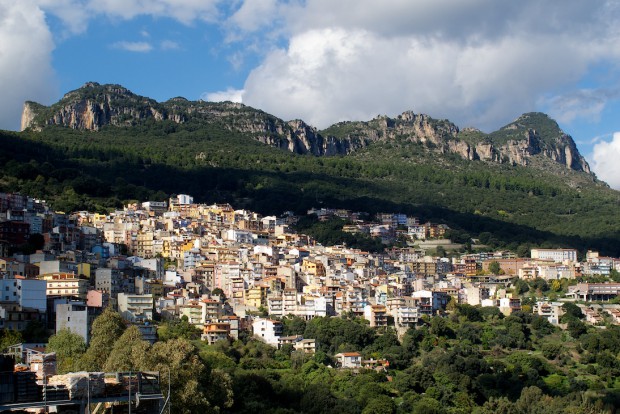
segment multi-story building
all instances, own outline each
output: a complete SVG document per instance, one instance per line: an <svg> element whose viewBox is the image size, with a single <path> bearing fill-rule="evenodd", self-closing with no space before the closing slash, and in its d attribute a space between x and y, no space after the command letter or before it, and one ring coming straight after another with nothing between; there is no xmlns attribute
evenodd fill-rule
<svg viewBox="0 0 620 414"><path fill-rule="evenodd" d="M419 320L419 316L418 309L414 307L400 307L396 309L395 325L398 327L407 327L407 328L416 326Z"/></svg>
<svg viewBox="0 0 620 414"><path fill-rule="evenodd" d="M42 313L46 312L47 306L46 296L47 282L43 280L33 279L28 279L19 276L12 278L0 279L0 300L7 302L15 302L23 308L28 308L35 309Z"/></svg>
<svg viewBox="0 0 620 414"><path fill-rule="evenodd" d="M0 301L0 329L7 329L11 330L22 331L27 327L30 322L40 322L45 323L46 314L39 311L38 309L23 307L16 302L12 301L7 302L5 301Z"/></svg>
<svg viewBox="0 0 620 414"><path fill-rule="evenodd" d="M620 293L620 283L580 283L573 286L569 286L567 296L575 298L576 300L591 301L608 301L617 297Z"/></svg>
<svg viewBox="0 0 620 414"><path fill-rule="evenodd" d="M283 328L282 322L275 320L270 319L256 318L252 324L254 336L258 337L267 343L273 346L277 347L278 343L278 338L282 336Z"/></svg>
<svg viewBox="0 0 620 414"><path fill-rule="evenodd" d="M370 322L370 327L383 327L387 326L387 310L385 305L366 305L364 309L364 318Z"/></svg>
<svg viewBox="0 0 620 414"><path fill-rule="evenodd" d="M537 302L533 309L534 313L544 317L553 325L558 325L560 318L564 313L563 307L563 303L557 302Z"/></svg>
<svg viewBox="0 0 620 414"><path fill-rule="evenodd" d="M202 339L207 341L209 345L212 345L219 341L227 341L230 337L230 331L231 327L229 322L209 322L204 325Z"/></svg>
<svg viewBox="0 0 620 414"><path fill-rule="evenodd" d="M60 300L55 303L56 323L56 333L63 329L68 329L72 332L81 336L84 340L87 345L90 339L90 331L93 322L96 317L101 311L101 309L87 306L83 301Z"/></svg>
<svg viewBox="0 0 620 414"><path fill-rule="evenodd" d="M77 277L73 274L63 273L53 273L51 274L40 275L39 278L45 280L47 283L47 289L46 293L48 297L69 297L83 299L87 299L89 280Z"/></svg>
<svg viewBox="0 0 620 414"><path fill-rule="evenodd" d="M138 294L119 293L117 298L118 302L118 309L123 318L131 322L153 320L153 315L154 303L152 294L136 295Z"/></svg>
<svg viewBox="0 0 620 414"><path fill-rule="evenodd" d="M577 251L574 249L531 249L531 259L545 259L552 260L557 263L572 262L577 262Z"/></svg>

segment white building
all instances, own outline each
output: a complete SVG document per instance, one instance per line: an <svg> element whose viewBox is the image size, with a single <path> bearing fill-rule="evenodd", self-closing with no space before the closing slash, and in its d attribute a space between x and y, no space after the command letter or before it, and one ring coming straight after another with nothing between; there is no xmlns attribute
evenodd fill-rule
<svg viewBox="0 0 620 414"><path fill-rule="evenodd" d="M577 262L577 251L574 249L531 249L531 258L534 259L552 260L557 263L572 262Z"/></svg>
<svg viewBox="0 0 620 414"><path fill-rule="evenodd" d="M338 361L340 368L360 368L362 361L362 356L357 352L346 352L340 353L335 355L335 357Z"/></svg>
<svg viewBox="0 0 620 414"><path fill-rule="evenodd" d="M186 205L193 204L194 200L192 196L184 194L180 194L176 196L177 200L177 203L180 205Z"/></svg>
<svg viewBox="0 0 620 414"><path fill-rule="evenodd" d="M272 345L277 347L279 342L278 339L282 336L283 328L282 322L274 320L268 319L258 318L253 321L252 326L254 335L260 338L268 344Z"/></svg>
<svg viewBox="0 0 620 414"><path fill-rule="evenodd" d="M153 319L153 310L154 306L152 294L140 295L135 294L119 293L118 296L118 309L124 319L132 322L136 321L151 320Z"/></svg>

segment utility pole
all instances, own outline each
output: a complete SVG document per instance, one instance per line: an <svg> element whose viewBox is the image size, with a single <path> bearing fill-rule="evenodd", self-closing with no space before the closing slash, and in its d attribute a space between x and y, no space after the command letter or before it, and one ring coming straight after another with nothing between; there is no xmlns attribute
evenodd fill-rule
<svg viewBox="0 0 620 414"><path fill-rule="evenodd" d="M129 414L131 414L131 370L129 373L129 396L128 398L129 406L128 410Z"/></svg>
<svg viewBox="0 0 620 414"><path fill-rule="evenodd" d="M88 372L87 381L87 407L86 409L88 414L90 414L90 372Z"/></svg>
<svg viewBox="0 0 620 414"><path fill-rule="evenodd" d="M44 379L44 411L46 414L48 413L47 400L47 377L45 373L42 375L44 376L43 381Z"/></svg>
<svg viewBox="0 0 620 414"><path fill-rule="evenodd" d="M168 413L170 414L171 412L171 406L172 402L171 397L171 384L170 379L171 375L170 370L170 365L168 368L169 373L168 378L169 376L168 385L168 390L169 408Z"/></svg>

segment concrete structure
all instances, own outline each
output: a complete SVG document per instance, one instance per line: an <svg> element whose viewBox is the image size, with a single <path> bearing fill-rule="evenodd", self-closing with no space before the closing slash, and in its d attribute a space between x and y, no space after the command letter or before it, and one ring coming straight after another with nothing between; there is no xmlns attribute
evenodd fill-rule
<svg viewBox="0 0 620 414"><path fill-rule="evenodd" d="M576 300L589 301L608 301L614 298L620 294L620 283L580 283L573 286L569 286L567 296L575 298Z"/></svg>
<svg viewBox="0 0 620 414"><path fill-rule="evenodd" d="M574 249L531 249L531 259L543 259L552 260L557 263L572 262L577 262L577 251Z"/></svg>
<svg viewBox="0 0 620 414"><path fill-rule="evenodd" d="M270 319L256 318L252 324L253 331L254 335L260 338L267 343L273 346L277 347L278 343L278 338L282 335L283 327L282 322Z"/></svg>
<svg viewBox="0 0 620 414"><path fill-rule="evenodd" d="M72 332L81 336L87 345L89 343L90 335L90 329L95 316L94 312L89 312L88 308L85 302L66 301L63 303L57 303L55 307L56 311L56 333L63 329L68 329Z"/></svg>
<svg viewBox="0 0 620 414"><path fill-rule="evenodd" d="M9 301L18 303L22 307L35 309L43 313L47 310L46 297L47 282L43 280L31 279L27 279L20 277L14 278L0 279L0 301Z"/></svg>
<svg viewBox="0 0 620 414"><path fill-rule="evenodd" d="M366 305L364 308L364 318L370 322L370 327L383 327L387 326L387 310L385 305Z"/></svg>
<svg viewBox="0 0 620 414"><path fill-rule="evenodd" d="M362 362L362 357L360 353L356 352L346 352L340 353L335 355L336 360L337 358L338 363L341 368L361 368Z"/></svg>
<svg viewBox="0 0 620 414"><path fill-rule="evenodd" d="M82 299L86 299L88 291L89 281L85 279L76 278L73 274L59 273L56 274L50 274L41 276L47 283L47 296L72 297Z"/></svg>
<svg viewBox="0 0 620 414"><path fill-rule="evenodd" d="M154 310L153 296L149 294L145 295L130 294L124 293L118 293L118 309L123 318L131 322L138 321L153 320L153 308Z"/></svg>

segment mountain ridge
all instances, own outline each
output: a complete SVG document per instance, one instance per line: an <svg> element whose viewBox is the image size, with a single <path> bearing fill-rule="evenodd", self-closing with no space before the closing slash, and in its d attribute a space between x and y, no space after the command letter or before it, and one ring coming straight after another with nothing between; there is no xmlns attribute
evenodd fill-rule
<svg viewBox="0 0 620 414"><path fill-rule="evenodd" d="M39 130L47 126L56 125L82 130L98 131L107 126L133 126L150 122L196 123L217 123L228 130L245 134L262 143L298 154L311 154L317 156L347 155L374 143L399 139L428 146L440 153L454 153L467 160L529 166L533 157L549 160L573 170L591 173L588 163L580 153L572 137L561 130L556 122L544 114L535 112L523 114L511 123L489 134L470 128L461 129L450 121L435 119L427 115L406 111L395 117L379 116L369 121L354 121L340 122L321 131L299 119L285 121L263 111L240 103L193 101L178 97L160 103L150 98L137 95L120 85L101 85L95 82L88 82L82 87L68 93L56 103L48 107L32 102L25 102L21 122L21 130L30 129Z"/></svg>

